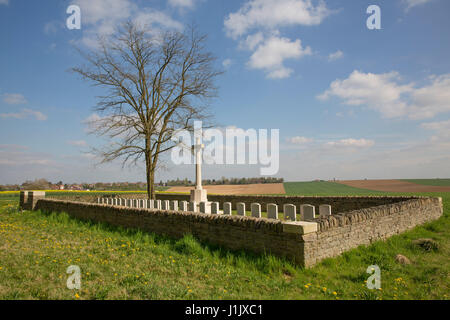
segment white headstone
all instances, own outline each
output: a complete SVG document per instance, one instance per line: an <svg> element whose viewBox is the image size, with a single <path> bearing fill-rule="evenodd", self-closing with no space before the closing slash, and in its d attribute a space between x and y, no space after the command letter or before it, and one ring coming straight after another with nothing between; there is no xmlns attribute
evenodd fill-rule
<svg viewBox="0 0 450 320"><path fill-rule="evenodd" d="M320 205L319 208L319 213L321 217L327 217L332 215L332 210L331 205Z"/></svg>
<svg viewBox="0 0 450 320"><path fill-rule="evenodd" d="M170 210L170 201L168 200L163 200L162 203L162 208L160 209L165 210Z"/></svg>
<svg viewBox="0 0 450 320"><path fill-rule="evenodd" d="M267 206L267 210L268 218L271 219L278 219L278 205L274 204L268 204Z"/></svg>
<svg viewBox="0 0 450 320"><path fill-rule="evenodd" d="M170 210L174 211L178 211L178 201L176 200L172 200L170 203Z"/></svg>
<svg viewBox="0 0 450 320"><path fill-rule="evenodd" d="M189 203L188 210L191 212L197 212L198 208L197 210L197 202L195 201L190 201Z"/></svg>
<svg viewBox="0 0 450 320"><path fill-rule="evenodd" d="M149 200L145 201L147 202L147 208L150 209L154 209L154 200Z"/></svg>
<svg viewBox="0 0 450 320"><path fill-rule="evenodd" d="M237 211L237 215L244 216L246 215L246 212L245 203L237 203L236 206Z"/></svg>
<svg viewBox="0 0 450 320"><path fill-rule="evenodd" d="M232 215L232 203L230 202L225 202L223 205L223 209L224 215Z"/></svg>
<svg viewBox="0 0 450 320"><path fill-rule="evenodd" d="M283 206L284 218L285 220L294 221L296 221L296 206L292 204L286 204Z"/></svg>
<svg viewBox="0 0 450 320"><path fill-rule="evenodd" d="M219 214L219 202L212 202L211 205L211 213L214 214Z"/></svg>
<svg viewBox="0 0 450 320"><path fill-rule="evenodd" d="M202 213L210 213L210 211L208 212L208 203L206 202L200 202L200 212Z"/></svg>
<svg viewBox="0 0 450 320"><path fill-rule="evenodd" d="M311 205L306 204L301 206L302 216L304 221L313 220L315 219L315 207Z"/></svg>
<svg viewBox="0 0 450 320"><path fill-rule="evenodd" d="M252 217L259 218L261 218L261 205L258 203L252 203L251 206L251 213Z"/></svg>
<svg viewBox="0 0 450 320"><path fill-rule="evenodd" d="M162 201L160 200L155 200L155 209L160 210L162 209Z"/></svg>
<svg viewBox="0 0 450 320"><path fill-rule="evenodd" d="M144 208L144 204L145 200L143 199L139 199L138 203L138 207L140 208Z"/></svg>
<svg viewBox="0 0 450 320"><path fill-rule="evenodd" d="M186 201L181 201L180 204L180 211L187 212L188 210L188 202Z"/></svg>

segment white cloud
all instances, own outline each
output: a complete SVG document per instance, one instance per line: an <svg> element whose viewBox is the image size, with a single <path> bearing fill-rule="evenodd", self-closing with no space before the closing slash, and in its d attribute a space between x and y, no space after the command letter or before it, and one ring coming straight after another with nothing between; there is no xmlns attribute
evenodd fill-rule
<svg viewBox="0 0 450 320"><path fill-rule="evenodd" d="M289 142L293 144L298 144L300 145L309 143L313 141L313 140L314 139L301 136L295 136L297 137L292 137L288 139Z"/></svg>
<svg viewBox="0 0 450 320"><path fill-rule="evenodd" d="M410 110L410 118L415 119L431 118L441 113L450 112L450 74L445 74L447 75L435 76L430 77L431 83L432 84L413 90L411 94L412 104Z"/></svg>
<svg viewBox="0 0 450 320"><path fill-rule="evenodd" d="M303 56L313 54L310 47L303 48L300 39L292 40L286 37L282 37L279 29L283 27L302 26L310 26L320 24L331 12L326 6L324 1L320 0L316 1L310 0L250 0L243 4L241 8L236 12L229 14L224 21L225 31L227 36L239 41L239 48L249 50L253 52L248 63L249 66L254 69L263 69L266 73L266 77L272 79L281 79L289 77L292 74L293 70L283 65L284 60L289 59L297 59Z"/></svg>
<svg viewBox="0 0 450 320"><path fill-rule="evenodd" d="M257 33L250 35L247 36L245 40L241 41L239 47L242 48L249 50L254 50L257 45L264 41L264 36L262 32L257 32Z"/></svg>
<svg viewBox="0 0 450 320"><path fill-rule="evenodd" d="M410 9L414 7L428 3L432 1L433 0L403 0L403 2L406 6L406 10L408 11Z"/></svg>
<svg viewBox="0 0 450 320"><path fill-rule="evenodd" d="M168 0L169 4L174 7L187 8L191 8L194 6L195 2L194 0Z"/></svg>
<svg viewBox="0 0 450 320"><path fill-rule="evenodd" d="M222 63L223 67L228 68L232 65L233 61L230 59L225 59Z"/></svg>
<svg viewBox="0 0 450 320"><path fill-rule="evenodd" d="M431 118L441 113L450 112L450 74L430 77L431 83L420 88L416 88L413 83L407 84L400 84L401 76L396 72L381 74L363 73L359 71L354 71L346 80L336 80L332 82L329 89L317 97L325 101L333 95L343 100L343 103L352 106L366 106L381 113L384 117L389 118L402 117L406 116L412 119L418 119Z"/></svg>
<svg viewBox="0 0 450 320"><path fill-rule="evenodd" d="M287 38L281 38L274 36L272 36L257 47L256 51L252 55L248 63L249 66L254 69L262 69L266 71L269 78L286 78L291 74L292 70L284 66L283 63L286 59L298 59L304 56L311 54L311 47L302 48L301 40L292 41Z"/></svg>
<svg viewBox="0 0 450 320"><path fill-rule="evenodd" d="M272 29L285 26L302 25L310 26L319 24L330 14L330 10L326 6L324 1L300 0L253 0L245 3L237 12L229 14L225 21L226 34L234 39L247 33L251 29L260 27L265 28Z"/></svg>
<svg viewBox="0 0 450 320"><path fill-rule="evenodd" d="M446 141L450 142L450 120L445 120L447 121L430 122L421 124L421 127L427 130L435 131L435 135L433 136L432 136L431 140L435 142L440 141Z"/></svg>
<svg viewBox="0 0 450 320"><path fill-rule="evenodd" d="M3 94L3 101L6 103L11 105L26 104L27 102L26 98L21 94L13 93L7 93Z"/></svg>
<svg viewBox="0 0 450 320"><path fill-rule="evenodd" d="M41 112L29 109L24 109L20 112L16 113L2 113L0 114L0 118L7 119L7 118L24 119L30 117L34 117L36 120L43 121L47 120L47 116L42 113Z"/></svg>
<svg viewBox="0 0 450 320"><path fill-rule="evenodd" d="M8 5L9 4L9 0L0 0L0 5Z"/></svg>
<svg viewBox="0 0 450 320"><path fill-rule="evenodd" d="M140 8L130 0L104 0L100 1L84 0L75 0L74 4L80 6L81 12L82 26L83 36L81 41L84 45L95 49L98 45L97 40L98 36L106 38L114 33L115 29L122 23L128 20L132 20L142 26L150 27L156 34L162 29L174 29L179 30L183 29L183 25L163 12L148 7Z"/></svg>
<svg viewBox="0 0 450 320"><path fill-rule="evenodd" d="M70 145L78 147L85 147L87 146L87 142L83 140L73 140L66 142Z"/></svg>
<svg viewBox="0 0 450 320"><path fill-rule="evenodd" d="M344 139L336 141L329 142L324 146L328 147L347 148L364 148L371 147L376 143L372 140L362 139L355 139L349 138L351 139Z"/></svg>
<svg viewBox="0 0 450 320"><path fill-rule="evenodd" d="M57 20L53 21L51 21L45 24L44 27L44 32L47 36L48 35L54 34L58 32L58 30L63 29L65 26L61 21Z"/></svg>
<svg viewBox="0 0 450 320"><path fill-rule="evenodd" d="M183 30L183 25L179 22L173 19L169 16L163 12L147 8L148 9L140 10L136 15L134 19L135 23L142 26L155 28L156 25L160 28L167 29Z"/></svg>
<svg viewBox="0 0 450 320"><path fill-rule="evenodd" d="M115 21L128 18L131 14L133 7L134 6L130 0L104 0L100 1L84 0L75 0L73 4L77 5L80 7L82 14L82 20L83 24L87 24L91 25L99 23L104 23L113 24Z"/></svg>
<svg viewBox="0 0 450 320"><path fill-rule="evenodd" d="M429 130L441 131L450 132L450 120L448 120L446 121L434 122L422 123L421 126L422 127Z"/></svg>
<svg viewBox="0 0 450 320"><path fill-rule="evenodd" d="M343 58L344 55L342 51L340 50L337 51L333 53L329 54L328 59L330 62L335 61L339 59Z"/></svg>

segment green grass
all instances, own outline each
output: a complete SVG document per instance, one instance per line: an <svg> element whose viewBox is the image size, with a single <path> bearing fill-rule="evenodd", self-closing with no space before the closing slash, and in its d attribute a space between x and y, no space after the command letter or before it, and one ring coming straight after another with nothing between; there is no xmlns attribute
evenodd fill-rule
<svg viewBox="0 0 450 320"><path fill-rule="evenodd" d="M269 255L256 255L244 252L234 252L200 242L190 236L177 240L146 233L76 220L65 214L45 214L40 212L18 211L16 200L0 200L0 299L266 299L448 299L450 262L450 193L428 194L443 197L445 209L444 217L400 235L352 250L336 258L327 259L311 269L303 269L285 260ZM370 276L365 271L372 263L381 267L382 290L368 290L364 281ZM66 288L67 277L66 270L69 265L79 265L82 271L81 290L70 290ZM426 252L412 245L411 240L424 237L433 239L439 243L439 251ZM395 263L396 254L403 254L412 261L412 265L404 266Z"/></svg>
<svg viewBox="0 0 450 320"><path fill-rule="evenodd" d="M450 179L404 179L401 181L405 181L422 185L433 186L450 186Z"/></svg>
<svg viewBox="0 0 450 320"><path fill-rule="evenodd" d="M351 187L346 185L333 182L323 181L314 181L312 182L288 182L284 183L284 187L287 195L303 195L307 196L318 195L336 196L351 195L380 195L384 193L375 191Z"/></svg>

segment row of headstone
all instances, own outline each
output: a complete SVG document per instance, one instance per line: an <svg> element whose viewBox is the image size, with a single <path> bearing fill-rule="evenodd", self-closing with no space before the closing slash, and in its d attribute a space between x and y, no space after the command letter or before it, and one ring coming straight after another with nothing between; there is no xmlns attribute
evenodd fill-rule
<svg viewBox="0 0 450 320"><path fill-rule="evenodd" d="M148 209L177 211L207 213L208 211L208 203L204 202L197 203L194 201L189 201L163 200L129 199L114 198L98 198L96 203L109 205ZM317 216L315 211L315 207L308 204L300 205L300 220L306 221L313 220L318 217L326 217L332 215L332 210L330 205L319 205L319 215ZM215 214L232 215L232 202L226 202L223 205L223 211L219 211L219 202L214 202L210 203L210 214ZM297 207L292 204L283 204L284 220L297 221ZM267 218L279 220L277 204L267 204ZM257 203L253 203L250 207L251 216L257 218L261 218L261 204ZM237 203L236 206L237 216L246 216L246 203Z"/></svg>
<svg viewBox="0 0 450 320"><path fill-rule="evenodd" d="M313 220L317 217L315 211L315 207L309 204L305 204L300 206L300 212L301 220ZM297 207L292 204L283 204L284 220L297 221ZM278 204L267 204L267 218L272 219L279 219L278 210ZM250 210L252 217L261 218L261 205L258 203L252 203ZM326 217L331 215L331 205L319 205L319 217ZM238 215L242 216L246 216L246 207L245 203L237 203L236 207Z"/></svg>

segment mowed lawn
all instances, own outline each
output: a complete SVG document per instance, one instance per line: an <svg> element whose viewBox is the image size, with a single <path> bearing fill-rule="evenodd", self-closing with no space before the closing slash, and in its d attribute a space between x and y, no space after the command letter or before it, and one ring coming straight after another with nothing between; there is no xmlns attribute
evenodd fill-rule
<svg viewBox="0 0 450 320"><path fill-rule="evenodd" d="M379 241L367 247L363 246L348 252L339 257L325 260L313 268L305 270L285 260L268 255L258 255L242 252L233 252L199 242L190 236L177 240L145 233L75 220L64 214L46 214L39 212L17 211L17 199L0 200L0 299L334 299L448 299L449 290L450 252L450 193L440 194L427 194L443 197L445 213L441 219L385 241ZM370 290L366 288L367 268L374 263L381 268L381 290ZM70 265L78 265L82 273L80 290L70 290L65 286L69 275L65 272ZM412 240L420 238L432 238L440 245L438 250L429 252L413 245ZM411 260L413 264L404 266L395 262L396 254L403 254ZM333 189L328 192L333 195L340 191ZM359 194L354 189L352 195Z"/></svg>

